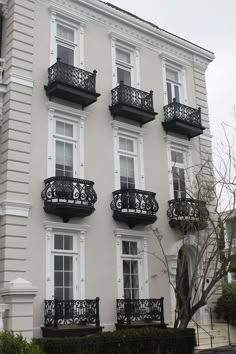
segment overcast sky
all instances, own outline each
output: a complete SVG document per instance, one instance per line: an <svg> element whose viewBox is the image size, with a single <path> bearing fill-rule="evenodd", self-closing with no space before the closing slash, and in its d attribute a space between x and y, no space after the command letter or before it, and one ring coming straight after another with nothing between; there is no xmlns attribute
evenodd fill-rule
<svg viewBox="0 0 236 354"><path fill-rule="evenodd" d="M221 121L233 123L233 108L236 103L236 0L157 0L109 0L109 2L154 23L158 26L181 37L201 46L215 53L216 58L209 66L206 74L207 82L208 100L212 134L219 139L222 135Z"/></svg>

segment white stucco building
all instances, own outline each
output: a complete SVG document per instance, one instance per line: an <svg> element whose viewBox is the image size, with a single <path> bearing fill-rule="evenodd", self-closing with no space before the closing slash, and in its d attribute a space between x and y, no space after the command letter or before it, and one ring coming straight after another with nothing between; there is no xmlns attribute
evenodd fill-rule
<svg viewBox="0 0 236 354"><path fill-rule="evenodd" d="M162 263L158 261L161 251L149 225L157 227L163 236L163 243L172 269L175 270L180 237L176 227L178 215L172 213L177 199L186 197L185 168L204 162L207 150L211 154L211 142L206 91L205 73L208 65L214 58L213 53L174 35L109 4L96 0L0 0L2 17L0 105L1 109L1 139L0 260L1 303L9 309L4 313L5 328L23 332L27 336L40 336L44 320L44 301L93 299L100 297L100 326L113 330L117 321L116 299L144 299L164 297L165 321L171 324L174 314L174 299ZM53 325L54 303L49 301L53 314L47 318L49 325ZM64 307L59 315L68 320L71 316ZM190 204L196 206L194 199Z"/></svg>

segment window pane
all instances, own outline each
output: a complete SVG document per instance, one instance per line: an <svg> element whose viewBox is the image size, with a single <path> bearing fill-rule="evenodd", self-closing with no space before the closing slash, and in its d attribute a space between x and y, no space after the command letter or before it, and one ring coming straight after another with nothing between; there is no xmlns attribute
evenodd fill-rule
<svg viewBox="0 0 236 354"><path fill-rule="evenodd" d="M124 288L130 288L131 286L130 279L130 275L126 274L124 274L123 277Z"/></svg>
<svg viewBox="0 0 236 354"><path fill-rule="evenodd" d="M138 261L134 260L136 261L131 261L131 273L134 274L138 274Z"/></svg>
<svg viewBox="0 0 236 354"><path fill-rule="evenodd" d="M57 270L63 270L63 256L54 256L54 269Z"/></svg>
<svg viewBox="0 0 236 354"><path fill-rule="evenodd" d="M54 249L61 249L62 251L63 247L63 235L55 235L54 238Z"/></svg>
<svg viewBox="0 0 236 354"><path fill-rule="evenodd" d="M62 62L69 65L74 65L74 50L63 46L58 44L57 47L57 57L60 58L61 62Z"/></svg>
<svg viewBox="0 0 236 354"><path fill-rule="evenodd" d="M68 172L73 172L73 144L69 143L65 143L65 170Z"/></svg>
<svg viewBox="0 0 236 354"><path fill-rule="evenodd" d="M64 285L67 286L73 286L73 272L65 272L64 275Z"/></svg>
<svg viewBox="0 0 236 354"><path fill-rule="evenodd" d="M130 274L130 261L128 260L123 260L123 273L126 274Z"/></svg>
<svg viewBox="0 0 236 354"><path fill-rule="evenodd" d="M62 135L64 135L64 123L59 121L56 121L56 133Z"/></svg>
<svg viewBox="0 0 236 354"><path fill-rule="evenodd" d="M64 270L67 271L72 271L73 269L73 257L71 256L64 256Z"/></svg>
<svg viewBox="0 0 236 354"><path fill-rule="evenodd" d="M180 102L179 87L179 86L174 85L175 98L177 102Z"/></svg>
<svg viewBox="0 0 236 354"><path fill-rule="evenodd" d="M130 64L131 62L131 57L129 52L116 48L116 59L124 62Z"/></svg>
<svg viewBox="0 0 236 354"><path fill-rule="evenodd" d="M64 299L67 300L72 300L73 298L73 288L71 287L67 288L65 288L64 291Z"/></svg>
<svg viewBox="0 0 236 354"><path fill-rule="evenodd" d="M56 134L64 135L65 136L69 137L73 137L73 125L71 124L65 123L60 121L56 121Z"/></svg>
<svg viewBox="0 0 236 354"><path fill-rule="evenodd" d="M137 249L137 242L130 242L130 254L133 255L137 255L138 251L137 253L138 250Z"/></svg>
<svg viewBox="0 0 236 354"><path fill-rule="evenodd" d="M125 254L129 254L129 241L122 241L122 253Z"/></svg>
<svg viewBox="0 0 236 354"><path fill-rule="evenodd" d="M138 275L133 275L132 278L132 288L134 288L138 289L139 285Z"/></svg>
<svg viewBox="0 0 236 354"><path fill-rule="evenodd" d="M73 250L73 236L64 236L64 250Z"/></svg>
<svg viewBox="0 0 236 354"><path fill-rule="evenodd" d="M139 299L139 290L137 289L132 289L132 299Z"/></svg>
<svg viewBox="0 0 236 354"><path fill-rule="evenodd" d="M73 137L73 125L71 124L65 123L65 136L72 137Z"/></svg>
<svg viewBox="0 0 236 354"><path fill-rule="evenodd" d="M58 36L66 40L68 40L74 42L74 32L73 30L66 27L62 26L58 24L57 27L57 36Z"/></svg>
<svg viewBox="0 0 236 354"><path fill-rule="evenodd" d="M127 299L131 299L131 290L129 289L124 289L124 298Z"/></svg>
<svg viewBox="0 0 236 354"><path fill-rule="evenodd" d="M168 104L172 102L173 101L172 94L171 84L167 82L167 92Z"/></svg>
<svg viewBox="0 0 236 354"><path fill-rule="evenodd" d="M119 85L122 80L124 84L128 86L131 86L131 75L130 71L128 71L124 69L117 67L117 82Z"/></svg>
<svg viewBox="0 0 236 354"><path fill-rule="evenodd" d="M184 163L184 156L182 152L172 150L171 153L171 158L172 162L174 162L182 164Z"/></svg>
<svg viewBox="0 0 236 354"><path fill-rule="evenodd" d="M54 272L54 285L57 286L63 286L63 273L62 271L60 272Z"/></svg>
<svg viewBox="0 0 236 354"><path fill-rule="evenodd" d="M132 140L124 138L119 138L119 148L126 151L131 152L135 151L134 150L134 146L132 145L134 145Z"/></svg>
<svg viewBox="0 0 236 354"><path fill-rule="evenodd" d="M64 142L58 141L56 141L56 164L62 166L64 165Z"/></svg>
<svg viewBox="0 0 236 354"><path fill-rule="evenodd" d="M166 68L166 79L171 81L178 82L179 82L179 78L178 71L172 70L174 69Z"/></svg>
<svg viewBox="0 0 236 354"><path fill-rule="evenodd" d="M54 298L58 300L63 300L63 288L55 288L54 291Z"/></svg>

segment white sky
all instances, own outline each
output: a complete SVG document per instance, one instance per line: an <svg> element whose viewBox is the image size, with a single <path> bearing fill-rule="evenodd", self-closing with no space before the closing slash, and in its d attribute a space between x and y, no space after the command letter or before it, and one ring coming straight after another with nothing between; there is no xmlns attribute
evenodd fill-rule
<svg viewBox="0 0 236 354"><path fill-rule="evenodd" d="M106 0L109 2L144 19L154 23L161 28L214 52L216 58L209 66L206 74L207 80L208 101L211 125L211 131L216 139L221 139L222 133L221 121L225 121L233 124L233 107L236 103L236 0L143 0Z"/></svg>

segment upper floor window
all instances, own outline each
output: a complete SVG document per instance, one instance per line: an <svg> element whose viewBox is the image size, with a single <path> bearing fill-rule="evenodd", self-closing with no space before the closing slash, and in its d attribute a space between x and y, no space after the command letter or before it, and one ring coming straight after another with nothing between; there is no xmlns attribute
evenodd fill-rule
<svg viewBox="0 0 236 354"><path fill-rule="evenodd" d="M182 151L174 150L172 148L171 153L171 162L172 168L173 188L174 197L175 199L180 198L186 198L186 188L185 175L184 154Z"/></svg>
<svg viewBox="0 0 236 354"><path fill-rule="evenodd" d="M135 180L137 177L137 165L136 140L125 137L119 137L119 150L120 174L120 187L121 189L125 189L129 188L134 189L135 187Z"/></svg>
<svg viewBox="0 0 236 354"><path fill-rule="evenodd" d="M84 24L65 17L66 16L60 16L57 12L52 11L51 16L51 26L50 49L50 64L53 65L56 61L58 57L63 63L77 67L83 68L84 64Z"/></svg>
<svg viewBox="0 0 236 354"><path fill-rule="evenodd" d="M116 70L117 84L118 86L122 80L125 85L132 86L133 78L133 53L124 49L118 48L120 47L116 47Z"/></svg>
<svg viewBox="0 0 236 354"><path fill-rule="evenodd" d="M175 70L172 69L167 67L166 70L166 83L167 95L168 103L169 103L173 102L173 98L175 98L177 102L180 102L181 90L180 74L179 71Z"/></svg>
<svg viewBox="0 0 236 354"><path fill-rule="evenodd" d="M123 293L125 299L138 299L140 292L139 285L140 287L140 275L139 277L140 270L140 266L141 262L138 260L141 258L138 249L138 242L134 241L122 240L122 256L121 254L123 273Z"/></svg>

